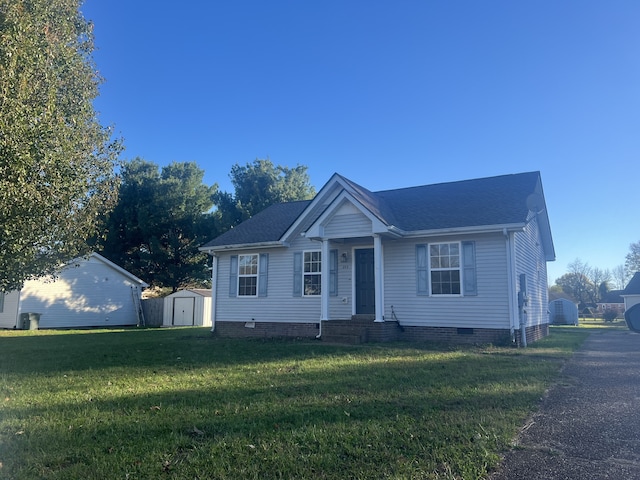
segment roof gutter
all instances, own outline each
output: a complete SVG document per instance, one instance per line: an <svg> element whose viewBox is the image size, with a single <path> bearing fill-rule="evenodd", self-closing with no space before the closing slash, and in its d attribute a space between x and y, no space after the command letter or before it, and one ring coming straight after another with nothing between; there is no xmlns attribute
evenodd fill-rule
<svg viewBox="0 0 640 480"><path fill-rule="evenodd" d="M526 225L526 222L519 223L498 225L484 226L458 227L413 231L406 231L394 226L389 226L389 231L399 236L406 238L418 237L439 236L453 234L469 234L492 233L502 233L506 231L523 231Z"/></svg>
<svg viewBox="0 0 640 480"><path fill-rule="evenodd" d="M228 245L206 247L199 247L199 251L207 253L212 255L218 252L241 250L248 250L260 248L271 248L284 247L288 246L288 242L278 241L272 241L268 242L263 242L242 244Z"/></svg>

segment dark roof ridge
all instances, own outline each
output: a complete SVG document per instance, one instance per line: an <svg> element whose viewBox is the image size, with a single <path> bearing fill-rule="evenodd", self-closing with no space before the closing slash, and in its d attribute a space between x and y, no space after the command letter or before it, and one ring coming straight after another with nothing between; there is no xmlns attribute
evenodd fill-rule
<svg viewBox="0 0 640 480"><path fill-rule="evenodd" d="M540 175L540 171L535 171L534 171L505 174L491 176L478 178L472 178L461 180L448 181L433 183L403 187L373 191L371 193L375 195L378 194L383 194L389 192L394 192L402 190L421 189L419 188L432 187L441 185L460 184L470 182L476 182L486 180L503 178L504 177L511 177L535 174ZM356 183L349 181L352 183Z"/></svg>

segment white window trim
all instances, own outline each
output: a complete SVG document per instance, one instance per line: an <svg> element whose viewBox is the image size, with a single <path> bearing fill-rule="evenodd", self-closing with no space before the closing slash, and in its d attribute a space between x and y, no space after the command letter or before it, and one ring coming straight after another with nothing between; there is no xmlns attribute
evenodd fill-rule
<svg viewBox="0 0 640 480"><path fill-rule="evenodd" d="M258 298L259 287L260 255L255 253L250 253L246 254L238 254L238 266L236 298ZM240 278L248 278L250 277L255 277L256 281L256 293L253 295L242 295L240 287ZM256 268L256 274L241 274L241 257L257 257Z"/></svg>
<svg viewBox="0 0 640 480"><path fill-rule="evenodd" d="M435 242L427 244L428 279L429 293L430 296L440 298L457 298L463 296L463 287L464 283L462 263L462 241L442 241L440 242ZM431 247L434 245L442 245L445 244L450 245L454 244L458 245L458 268L432 268L431 261ZM433 293L433 288L431 273L435 271L453 271L456 270L459 272L459 281L460 293L445 294L437 293Z"/></svg>
<svg viewBox="0 0 640 480"><path fill-rule="evenodd" d="M319 250L304 250L302 253L302 297L311 298L318 298L322 296L322 251L318 249ZM320 263L319 261L320 268L320 272L305 272L305 257L307 253L316 253L320 254ZM319 294L305 294L305 278L308 274L308 276L317 275L320 277L320 290L321 290Z"/></svg>

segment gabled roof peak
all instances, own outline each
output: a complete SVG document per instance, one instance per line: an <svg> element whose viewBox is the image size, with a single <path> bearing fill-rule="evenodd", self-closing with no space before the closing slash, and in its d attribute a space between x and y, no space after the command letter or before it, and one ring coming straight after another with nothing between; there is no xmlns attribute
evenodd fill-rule
<svg viewBox="0 0 640 480"><path fill-rule="evenodd" d="M311 201L285 203L272 206L205 245L202 250L216 250L226 248L242 248L260 245L283 245L307 228L329 209L339 208L335 202L344 192L379 221L379 225L393 235L422 235L429 232L482 230L508 227L513 228L524 228L529 219L530 212L527 203L527 198L534 193L542 195L542 190L539 171L530 172L378 191L374 192L335 172ZM555 259L547 213L542 209L539 218L548 261Z"/></svg>

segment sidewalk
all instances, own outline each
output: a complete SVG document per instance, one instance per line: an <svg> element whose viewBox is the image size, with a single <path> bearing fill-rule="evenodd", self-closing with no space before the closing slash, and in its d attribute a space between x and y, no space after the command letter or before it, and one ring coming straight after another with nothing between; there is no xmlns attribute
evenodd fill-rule
<svg viewBox="0 0 640 480"><path fill-rule="evenodd" d="M489 478L493 480L525 479L530 480L562 480L640 479L640 335L629 331L593 332L583 346L565 366L557 383L550 390L539 410L530 420L519 435L516 448L507 453L499 470Z"/></svg>

